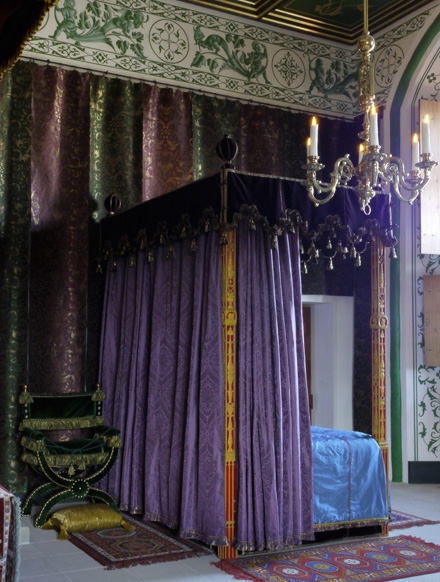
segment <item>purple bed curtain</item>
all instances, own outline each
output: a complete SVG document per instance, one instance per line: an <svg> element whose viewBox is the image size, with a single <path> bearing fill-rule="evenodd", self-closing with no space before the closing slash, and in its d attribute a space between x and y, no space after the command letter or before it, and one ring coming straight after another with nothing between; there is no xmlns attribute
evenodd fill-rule
<svg viewBox="0 0 440 582"><path fill-rule="evenodd" d="M130 258L117 260L117 270L108 269L101 346L100 379L108 400L104 408L107 424L121 428L123 445L118 461L104 484L123 510L142 515L148 520L158 521L178 530L180 537L197 539L213 545L226 545L224 490L224 440L221 307L222 303L221 270L221 248L217 232L211 232L198 237L196 253L191 247L192 240L184 239L175 243L172 250L167 246L160 246L153 251L138 251L136 266L129 266Z"/></svg>
<svg viewBox="0 0 440 582"><path fill-rule="evenodd" d="M313 507L312 452L304 353L298 235L286 232L276 238L277 248L272 248L273 239L264 229L263 224L257 224L254 231L249 229L249 220L239 223L237 238L238 345L237 410L238 487L236 547L241 550L277 549L313 538Z"/></svg>
<svg viewBox="0 0 440 582"><path fill-rule="evenodd" d="M108 266L102 333L100 378L107 398L105 413L107 424L121 428L123 445L119 459L103 486L115 497L122 509L177 529L181 537L197 539L215 545L226 545L224 485L224 398L223 394L221 248L218 232L198 236L196 252L191 251L191 239L180 240L171 248L163 244L153 251L138 251L136 266L130 266L130 257L119 259L115 270ZM238 280L237 457L238 467L236 547L241 550L275 549L313 538L313 501L311 441L303 341L298 236L287 232L277 237L277 249L261 223L252 231L246 218L239 222L237 238L237 266Z"/></svg>
<svg viewBox="0 0 440 582"><path fill-rule="evenodd" d="M111 255L129 252L143 244L160 245L153 251L139 251L136 267L129 267L130 259L119 259L117 272L109 261L102 341L101 378L108 400L105 408L107 422L122 429L123 447L116 469L110 474L107 486L123 508L180 529L180 535L220 544L225 544L224 453L224 403L222 369L222 245L225 232L202 234L208 226L237 229L237 302L236 447L237 471L235 547L244 551L276 549L313 539L313 481L312 448L305 364L301 294L300 258L308 259L313 247L330 257L346 247L360 253L378 236L391 247L394 243L387 197L377 196L372 202L373 214L366 222L353 191L342 189L330 204L332 213L328 215L309 201L302 185L294 181L229 172L225 182L220 174L194 183L102 221L102 238ZM218 224L218 217L227 209L227 225ZM168 241L176 240L173 259ZM192 255L191 246L197 240L197 252ZM227 186L227 200L225 205L223 185ZM154 253L154 262L147 261L150 252Z"/></svg>

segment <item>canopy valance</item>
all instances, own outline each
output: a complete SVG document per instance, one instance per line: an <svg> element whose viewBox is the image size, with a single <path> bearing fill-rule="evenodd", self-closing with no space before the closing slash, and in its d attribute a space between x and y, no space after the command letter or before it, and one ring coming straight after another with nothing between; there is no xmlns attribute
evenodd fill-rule
<svg viewBox="0 0 440 582"><path fill-rule="evenodd" d="M243 216L248 214L250 229L258 222L263 224L265 231L273 238L272 245L276 246L278 237L286 230L299 232L301 257L303 264L318 257L320 253L327 259L331 268L332 260L337 253L348 254L360 264L360 256L378 236L385 246L394 247L396 240L393 229L389 196L380 192L371 201L371 215L366 216L360 209L356 192L351 188L338 188L334 198L324 205L317 207L309 200L306 190L300 180L283 179L225 170L215 175L198 181L174 191L136 206L124 212L107 217L101 223L101 234L102 246L100 259L116 261L118 257L130 254L134 257L138 249L150 251L158 245L169 245L169 256L173 255L173 243L177 240L188 237L193 239L193 250L197 249L197 238L200 233L219 229L221 243L225 241L225 232L236 227Z"/></svg>

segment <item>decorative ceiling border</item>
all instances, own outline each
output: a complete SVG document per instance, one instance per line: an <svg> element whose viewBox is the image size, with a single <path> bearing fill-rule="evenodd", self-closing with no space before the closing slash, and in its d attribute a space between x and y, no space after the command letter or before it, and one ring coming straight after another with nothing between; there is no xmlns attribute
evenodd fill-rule
<svg viewBox="0 0 440 582"><path fill-rule="evenodd" d="M336 117L352 118L359 114L357 103L357 72L359 61L357 50L328 42L322 42L266 26L228 18L211 11L190 9L176 1L172 3L155 0L60 0L47 16L41 28L28 44L23 54L27 58L80 69L172 86L297 110L305 110ZM379 102L385 102L394 79L404 58L404 40L424 26L429 10L379 37L375 54L377 94Z"/></svg>

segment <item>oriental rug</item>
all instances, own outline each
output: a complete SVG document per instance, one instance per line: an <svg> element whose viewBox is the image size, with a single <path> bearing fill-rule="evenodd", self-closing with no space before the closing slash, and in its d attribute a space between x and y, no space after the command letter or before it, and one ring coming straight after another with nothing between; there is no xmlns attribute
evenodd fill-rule
<svg viewBox="0 0 440 582"><path fill-rule="evenodd" d="M124 514L124 521L135 527L134 531L127 531L121 526L114 528L97 531L78 533L69 533L69 540L97 561L105 566L107 570L179 560L207 555L214 555L211 551L195 543L178 538L160 526L152 523L138 520Z"/></svg>
<svg viewBox="0 0 440 582"><path fill-rule="evenodd" d="M391 515L391 519L389 525L389 530L403 529L413 527L426 525L439 524L440 522L418 517L413 515L398 511L392 509Z"/></svg>
<svg viewBox="0 0 440 582"><path fill-rule="evenodd" d="M409 536L399 536L333 544L324 546L303 547L300 549L248 556L230 560L223 560L214 564L239 580L251 580L255 582L310 582L314 581L325 582L382 582L440 571L440 547Z"/></svg>

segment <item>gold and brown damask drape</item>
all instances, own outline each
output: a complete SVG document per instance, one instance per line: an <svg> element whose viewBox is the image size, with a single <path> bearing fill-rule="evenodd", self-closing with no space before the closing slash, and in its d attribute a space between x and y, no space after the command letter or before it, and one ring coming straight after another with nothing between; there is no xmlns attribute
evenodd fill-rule
<svg viewBox="0 0 440 582"><path fill-rule="evenodd" d="M26 476L19 458L17 403L21 384L28 383L33 391L76 392L95 383L100 322L102 278L97 275L95 259L100 238L96 222L105 215L104 198L115 192L126 208L218 171L220 165L214 146L225 133L233 135L240 147L235 166L242 171L301 177L309 119L306 115L122 80L20 62L0 80L0 440L0 482L15 493L26 491ZM347 140L357 135L351 123L335 120L321 120L322 160L326 162L325 152L347 151Z"/></svg>

